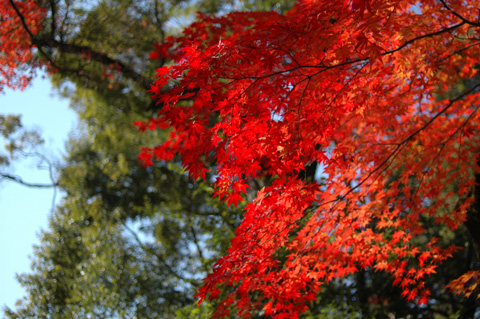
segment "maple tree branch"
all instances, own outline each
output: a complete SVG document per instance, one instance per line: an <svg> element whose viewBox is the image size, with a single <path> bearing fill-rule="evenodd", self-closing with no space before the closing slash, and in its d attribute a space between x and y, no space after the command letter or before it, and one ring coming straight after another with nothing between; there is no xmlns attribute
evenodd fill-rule
<svg viewBox="0 0 480 319"><path fill-rule="evenodd" d="M460 126L443 142L442 141L441 145L444 145L450 141L460 130L466 126L467 122L469 122L475 113L479 110L480 106L480 105L476 107L475 108Z"/></svg>
<svg viewBox="0 0 480 319"><path fill-rule="evenodd" d="M462 99L480 86L480 83L477 84L450 101L447 105L421 127L415 131L399 143L394 143L390 145L396 145L396 146L389 156L385 159L363 179L353 187L349 187L349 190L343 195L333 200L321 203L316 206L316 208L330 204L335 203L330 209L331 212L339 202L343 200L372 177L376 173L381 169L380 172L375 180L379 178L382 173L388 168L390 164L400 153L407 144L412 139L431 124L436 119L445 112L456 102ZM287 224L281 231L277 232L279 234L294 224L309 216L309 214L303 214L305 215L298 220ZM274 236L267 240L271 240ZM480 246L480 240L479 242L479 248ZM466 123L465 121L462 126ZM479 108L476 109L473 113ZM480 186L479 191L480 193Z"/></svg>
<svg viewBox="0 0 480 319"><path fill-rule="evenodd" d="M61 42L51 38L46 38L42 39L36 39L34 43L40 47L45 46L51 48L55 48L63 53L79 55L84 55L88 57L88 59L98 62L104 65L113 65L117 71L119 71L128 78L132 79L138 84L144 88L150 89L151 81L147 78L138 73L128 66L122 62L116 59L112 58L105 54L93 50L87 46L78 45L70 43Z"/></svg>
<svg viewBox="0 0 480 319"><path fill-rule="evenodd" d="M422 131L427 128L430 124L443 114L456 102L463 99L468 95L473 92L480 87L480 82L479 82L468 90L453 99L451 99L449 103L442 109L432 117L422 126L416 130L399 143L398 142L397 146L389 156L378 166L371 172L360 182L339 199L340 200L344 199L345 197L363 184L375 173L386 164L387 164L390 159L398 152L411 140Z"/></svg>
<svg viewBox="0 0 480 319"><path fill-rule="evenodd" d="M327 111L330 107L332 104L348 86L356 77L368 63L364 63L366 64L361 65L361 67L356 71L354 75L349 78L347 82L346 81L340 90L339 90L325 108L323 115L325 115Z"/></svg>
<svg viewBox="0 0 480 319"><path fill-rule="evenodd" d="M435 120L447 111L456 102L464 98L479 87L480 83L474 86L453 99L442 109L416 130L399 142L389 144L395 147L389 155L363 179L359 183L354 186L350 186L347 192L334 200L321 203L315 206L315 209L330 203L336 203L330 210L334 209L337 204L369 180L378 172L377 180L385 170L386 171L391 164L403 150L410 141L422 131L432 124ZM331 69L343 66L351 65L360 62L367 62L369 58L364 58L345 62L329 66L299 66L287 70L283 70L260 76L244 76L241 78L232 78L224 77L227 79L234 80L230 83L244 79L249 79L254 80L240 93L240 97L255 85L260 80L278 75L284 75L303 68L320 68L320 71L308 77L309 78ZM450 32L465 24L465 21L447 28L434 32L422 35L407 41L400 46L394 49L380 54L383 56L397 52L421 39L436 36L446 32ZM281 233L293 225L309 217L308 213L294 222L288 223L283 229L276 233ZM273 240L276 236L270 233L267 241ZM264 244L267 242L259 242L258 245ZM362 69L360 68L357 73ZM365 63L362 68L366 65Z"/></svg>
<svg viewBox="0 0 480 319"><path fill-rule="evenodd" d="M476 23L471 21L467 19L461 15L459 14L447 5L447 3L443 0L439 0L445 8L449 11L455 16L462 20L465 23L475 26L479 27L480 25L480 23Z"/></svg>
<svg viewBox="0 0 480 319"><path fill-rule="evenodd" d="M472 93L478 88L480 87L480 82L479 82L464 92L453 99L450 99L450 102L434 116L422 126L401 142L398 144L403 144L407 142L427 127L436 119L443 114L456 102L463 99L464 98L468 95Z"/></svg>
<svg viewBox="0 0 480 319"><path fill-rule="evenodd" d="M421 127L415 131L399 143L395 143L391 145L396 145L395 149L391 152L389 156L383 161L372 171L362 180L356 185L352 187L343 195L337 199L319 204L319 207L326 205L331 203L337 203L344 199L351 193L364 184L374 174L382 168L377 178L390 166L386 164L393 161L407 144L411 140L422 131L428 127L431 123L441 115L445 113L454 103L464 98L468 95L473 92L480 87L480 83L478 83L472 87L468 90L459 95L453 99L451 99L449 103L434 116ZM461 127L465 126L466 123L480 107L477 107L464 122ZM451 135L455 135L461 128L457 128L457 130ZM480 240L479 242L479 248L480 246ZM479 249L479 255L480 253L480 247Z"/></svg>
<svg viewBox="0 0 480 319"><path fill-rule="evenodd" d="M443 62L447 60L456 54L460 54L465 51L469 49L478 45L480 45L480 42L476 42L460 49L456 50L452 53L442 59L439 60L439 62Z"/></svg>
<svg viewBox="0 0 480 319"><path fill-rule="evenodd" d="M461 22L461 23L443 29L438 31L419 36L406 41L405 43L398 47L392 50L384 52L380 55L385 56L394 53L401 50L407 46L414 43L415 42L422 39L431 37L435 36L448 32L452 31L465 24L465 22ZM359 62L363 60L359 60L355 62ZM367 58L362 61L369 59Z"/></svg>
<svg viewBox="0 0 480 319"><path fill-rule="evenodd" d="M451 99L449 103L421 127L415 131L399 143L393 143L388 145L396 145L393 151L374 169L354 187L349 187L349 190L343 195L333 200L321 203L314 207L318 208L332 203L336 203L330 209L331 212L340 201L344 200L347 196L353 192L371 178L376 173L381 170L375 180L379 178L380 176L390 165L389 163L393 162L407 144L412 139L431 124L436 119L443 114L456 102L462 99L475 90L480 87L480 82L479 82L468 90L459 95L453 99ZM303 220L309 216L309 214L305 214L299 220L289 223L281 230L277 234L281 233L291 226ZM461 126L463 127L466 123L480 107L480 106L475 109ZM480 227L480 217L476 217L471 223L475 223L477 219ZM479 238L478 245L478 253L480 256L480 236L477 237ZM478 183L480 186L480 174L478 174ZM267 241L271 240L276 236L272 236ZM480 187L477 187L479 194L480 194ZM479 207L480 205L480 195L479 196ZM454 134L459 130L458 128Z"/></svg>
<svg viewBox="0 0 480 319"><path fill-rule="evenodd" d="M277 71L266 75L256 76L244 76L241 78L234 78L224 77L225 79L234 80L250 79L255 80L259 80L284 74L293 72L302 68L312 68L321 69L321 70L309 76L313 77L322 73L328 70L331 70L340 67L369 61L369 57L364 58L356 59L331 65L300 65L296 67L284 70ZM379 55L386 56L392 54L401 50L409 45L414 43L419 40L440 35L446 32L450 32L467 23L462 21L462 22L435 32L430 33L419 36L408 40L398 47L394 49L384 52Z"/></svg>
<svg viewBox="0 0 480 319"><path fill-rule="evenodd" d="M431 162L427 168L423 173L418 186L415 191L414 195L411 197L415 198L422 185L426 175L431 168L435 162L439 160L440 156L446 145L454 136L456 136L459 131L465 127L468 122L472 119L473 115L477 112L480 107L480 105L474 108L474 109L465 120L444 142L440 143L441 147L434 159ZM454 211L458 209L459 207L458 202L456 206L453 210ZM457 172L458 170L458 162L457 164ZM479 251L479 258L480 256L480 249Z"/></svg>
<svg viewBox="0 0 480 319"><path fill-rule="evenodd" d="M13 0L9 0L9 2L12 7L16 13L21 22L22 25L24 29L28 34L33 45L36 45L35 40L35 36L31 31L27 25L24 17L16 5ZM47 53L40 47L37 47L39 51L47 60L51 61L51 59Z"/></svg>
<svg viewBox="0 0 480 319"><path fill-rule="evenodd" d="M421 177L419 180L418 186L416 187L415 191L411 197L413 198L414 208L418 202L417 200L421 200L421 198L417 195L419 192L425 180L426 175L428 174L432 167L440 158L440 156L444 149L446 145L446 143L445 143L441 145L440 149L437 153L436 155L426 168L424 169ZM453 135L456 133L452 134Z"/></svg>
<svg viewBox="0 0 480 319"><path fill-rule="evenodd" d="M62 71L75 73L80 76L80 70L76 70L67 68L59 67L55 62L51 56L44 51L42 47L37 45L36 42L37 41L35 36L31 31L27 25L24 17L19 10L13 1L14 0L9 0L10 3L12 7L17 14L25 31L27 32L33 45L37 46L37 48L42 56L55 68Z"/></svg>
<svg viewBox="0 0 480 319"><path fill-rule="evenodd" d="M13 0L9 0L9 2L19 18L24 29L28 33L33 45L35 45L41 54L43 56L51 63L53 67L63 71L70 72L80 75L80 70L69 69L69 68L58 67L53 58L45 52L44 47L58 49L60 52L69 54L84 55L88 56L92 60L98 62L104 65L112 65L125 76L131 79L143 88L150 89L151 81L120 61L110 57L103 53L95 51L89 47L70 43L60 42L52 37L48 38L37 38L31 31L26 23L25 19Z"/></svg>

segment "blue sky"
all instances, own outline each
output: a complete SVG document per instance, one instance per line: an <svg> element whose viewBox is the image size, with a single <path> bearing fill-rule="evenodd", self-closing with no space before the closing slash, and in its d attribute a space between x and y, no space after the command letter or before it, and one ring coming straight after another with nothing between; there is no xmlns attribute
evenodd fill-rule
<svg viewBox="0 0 480 319"><path fill-rule="evenodd" d="M0 181L0 188L0 317L3 317L3 306L13 307L16 300L24 296L25 292L15 279L16 274L29 272L31 260L33 253L33 245L39 243L38 235L41 229L46 229L52 206L53 190L28 188L9 181ZM30 87L23 91L6 90L0 97L0 114L21 114L24 127L34 129L39 129L45 141L45 145L42 152L50 158L60 162L65 152L64 145L68 137L68 133L76 126L76 115L68 106L68 100L60 98L54 94L48 78L43 78L39 75L33 82ZM44 170L39 170L33 161L24 161L13 165L10 172L21 176L26 182L49 183L48 173ZM57 203L61 196L57 195Z"/></svg>

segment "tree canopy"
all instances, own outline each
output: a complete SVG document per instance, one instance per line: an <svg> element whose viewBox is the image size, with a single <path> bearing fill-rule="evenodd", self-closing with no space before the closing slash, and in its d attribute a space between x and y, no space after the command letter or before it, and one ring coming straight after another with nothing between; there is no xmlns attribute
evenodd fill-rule
<svg viewBox="0 0 480 319"><path fill-rule="evenodd" d="M295 318L306 310L324 284L358 271L372 268L389 273L407 299L426 305L430 291L424 280L458 249L453 245L440 245L438 236L430 235L420 243L419 238L428 234L424 224L431 221L455 231L461 224L467 227L479 255L479 144L478 133L479 83L477 77L479 32L477 1L407 1L403 0L343 1L299 1L285 16L275 12L230 13L224 16L202 16L179 36L166 43L164 50L175 64L157 69L157 80L151 91L161 108L158 116L138 125L142 130L171 128L170 139L159 146L145 150L140 156L146 166L152 164L152 159L168 161L178 157L191 177L205 179L206 163L216 162L215 196L236 206L249 187L249 181L268 175L269 181L246 207L244 218L226 255L217 262L197 296L215 300L223 287L231 287L232 292L223 297L216 316L227 316L233 306L241 316L249 317L259 309L275 318ZM479 272L474 270L452 283L451 287L470 294L476 286ZM318 180L307 177L307 166L315 163L322 167L323 178Z"/></svg>

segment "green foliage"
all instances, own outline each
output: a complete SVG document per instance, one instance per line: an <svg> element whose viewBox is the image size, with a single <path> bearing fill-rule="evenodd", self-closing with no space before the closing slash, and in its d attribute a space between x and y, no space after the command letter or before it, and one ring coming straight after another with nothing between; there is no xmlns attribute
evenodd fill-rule
<svg viewBox="0 0 480 319"><path fill-rule="evenodd" d="M0 164L8 165L10 157L10 160L17 159L20 154L18 153L27 153L33 151L38 146L44 143L38 131L24 129L19 115L6 115L0 114L0 133L4 140L3 145L8 154L9 155L1 155L2 161Z"/></svg>

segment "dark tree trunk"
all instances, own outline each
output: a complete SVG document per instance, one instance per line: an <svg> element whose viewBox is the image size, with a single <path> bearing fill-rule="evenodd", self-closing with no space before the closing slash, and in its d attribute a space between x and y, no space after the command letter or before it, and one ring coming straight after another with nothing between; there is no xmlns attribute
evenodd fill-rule
<svg viewBox="0 0 480 319"><path fill-rule="evenodd" d="M356 274L356 296L358 300L362 314L363 317L366 318L370 317L370 314L368 304L368 299L369 293L366 286L366 271L364 270L359 270Z"/></svg>
<svg viewBox="0 0 480 319"><path fill-rule="evenodd" d="M475 173L475 184L473 192L474 199L474 203L469 207L467 214L467 220L465 224L470 234L477 257L480 259L480 173Z"/></svg>
<svg viewBox="0 0 480 319"><path fill-rule="evenodd" d="M299 178L305 180L306 182L310 182L314 180L315 178L317 168L317 164L318 164L315 160L313 163L307 164L305 165L305 169L300 171L298 175Z"/></svg>
<svg viewBox="0 0 480 319"><path fill-rule="evenodd" d="M469 208L467 212L467 219L465 225L470 235L474 250L477 258L480 260L480 173L475 173L475 185L473 189L474 202ZM477 293L473 293L466 301L462 310L460 318L472 319L474 318L476 310L478 306L478 301L476 297ZM480 165L480 159L477 163L477 165Z"/></svg>

